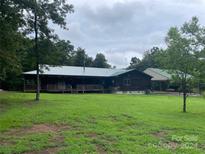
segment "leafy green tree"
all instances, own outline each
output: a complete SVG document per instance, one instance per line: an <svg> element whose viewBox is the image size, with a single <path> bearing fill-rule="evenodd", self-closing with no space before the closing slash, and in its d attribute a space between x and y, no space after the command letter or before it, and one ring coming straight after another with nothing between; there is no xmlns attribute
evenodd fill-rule
<svg viewBox="0 0 205 154"><path fill-rule="evenodd" d="M67 4L65 0L56 0L52 1L46 0L1 0L0 5L0 53L0 79L1 81L6 79L7 74L14 74L17 72L21 73L21 68L23 63L27 63L24 57L35 54L35 67L37 71L37 81L36 100L39 100L40 89L39 84L39 64L46 62L51 62L55 56L51 56L58 53L53 51L54 47L52 42L54 42L58 38L54 31L50 28L48 23L56 24L65 29L66 29L66 24L65 19L67 14L73 12L73 6L68 4ZM21 49L22 40L26 39L25 35L29 37L33 34L35 34L34 40L30 43L34 45L34 49L32 51L29 46L27 49ZM23 53L23 56L18 57L20 54L16 53L18 52ZM31 51L30 53L26 53L26 51ZM44 54L49 50L50 49L48 53Z"/></svg>
<svg viewBox="0 0 205 154"><path fill-rule="evenodd" d="M23 36L19 31L18 28L21 26L25 25L25 24L21 18L22 18L22 14L21 9L17 2L12 0L1 0L0 3L0 83L6 80L11 74L16 75L14 74L19 74L21 71L21 67L19 59L17 54L17 50L16 49L20 48L22 44Z"/></svg>
<svg viewBox="0 0 205 154"><path fill-rule="evenodd" d="M174 74L174 79L181 83L181 89L183 93L183 112L186 112L186 105L187 93L191 85L192 77L189 75L194 75L195 70L197 70L198 63L198 59L197 54L199 52L197 47L199 42L195 39L192 39L196 37L195 34L199 32L200 28L198 24L198 19L194 17L191 21L184 24L180 29L176 27L171 27L167 35L166 40L167 45L166 54L165 58L167 63L166 64L167 68Z"/></svg>
<svg viewBox="0 0 205 154"><path fill-rule="evenodd" d="M38 43L38 49L40 53L40 60L39 60L41 64L56 65L71 65L72 63L71 59L74 53L74 47L75 46L71 45L70 41L60 40L55 41L55 42L45 38L39 38ZM24 45L25 43L25 48L20 50L20 52L21 56L19 56L21 60L21 64L23 68L23 71L27 71L34 70L36 67L36 63L35 52L33 48L34 44L34 41L30 39L26 39Z"/></svg>
<svg viewBox="0 0 205 154"><path fill-rule="evenodd" d="M162 68L164 67L162 62L163 60L163 53L164 55L163 49L161 49L157 47L154 47L150 49L151 50L146 51L142 59L143 60L137 59L139 58L134 57L131 59L130 66L127 68L135 68L140 70L143 71L148 68L152 67L153 68Z"/></svg>
<svg viewBox="0 0 205 154"><path fill-rule="evenodd" d="M88 56L86 56L85 59L85 66L88 67L92 67L93 65L93 58Z"/></svg>
<svg viewBox="0 0 205 154"><path fill-rule="evenodd" d="M70 41L60 40L59 41L55 43L55 46L56 50L54 50L58 53L56 53L56 57L58 57L57 63L59 64L57 65L72 65L71 57L72 58L74 54L74 47L71 43Z"/></svg>
<svg viewBox="0 0 205 154"><path fill-rule="evenodd" d="M173 76L173 82L177 83L177 84L181 85L181 90L183 93L183 112L186 112L186 103L188 92L194 85L195 87L197 82L199 85L204 82L205 76L204 65L205 67L205 27L200 25L197 17L193 17L191 21L187 22L180 28L174 27L170 28L166 38L167 49L161 49L157 47L154 47L150 50L146 52L141 62L135 58L132 59L130 66L130 68L134 67L143 70L149 67L163 68L168 69Z"/></svg>
<svg viewBox="0 0 205 154"><path fill-rule="evenodd" d="M144 71L147 68L151 67L158 68L162 68L161 60L162 52L163 54L163 49L161 49L157 47L155 47L151 48L149 51L148 50L145 54L142 60L141 65L141 69L142 67Z"/></svg>
<svg viewBox="0 0 205 154"><path fill-rule="evenodd" d="M38 49L41 56L39 58L39 62L40 64L57 65L71 65L71 57L74 53L73 54L74 46L70 44L70 41L61 40L57 40L57 42L55 42L45 38L39 38L38 43Z"/></svg>
<svg viewBox="0 0 205 154"><path fill-rule="evenodd" d="M25 31L29 34L33 33L35 34L35 38L34 39L35 45L34 49L36 54L36 66L37 74L36 79L37 83L36 92L36 99L38 102L40 95L40 90L39 73L40 69L39 67L41 54L39 50L38 43L38 38L44 39L48 41L48 44L49 40L56 39L57 36L53 33L53 31L48 25L49 21L60 26L65 29L66 29L66 24L65 20L67 13L69 13L73 12L73 6L66 3L65 0L56 0L52 1L46 0L28 0L26 1L20 1L22 7L22 11L26 13L24 13L24 18L23 18L26 23Z"/></svg>
<svg viewBox="0 0 205 154"><path fill-rule="evenodd" d="M194 71L193 74L195 78L195 83L198 83L199 89L199 93L201 90L200 85L201 83L205 83L205 73L204 69L205 63L205 27L200 25L197 17L193 17L191 21L185 23L181 29L183 33L184 37L185 37L189 40L190 44L191 51L195 56L197 58L196 62L196 66Z"/></svg>
<svg viewBox="0 0 205 154"><path fill-rule="evenodd" d="M72 58L72 65L75 66L84 66L88 67L92 66L93 62L93 59L86 54L85 50L81 48L77 48L77 49L74 53L73 57Z"/></svg>
<svg viewBox="0 0 205 154"><path fill-rule="evenodd" d="M23 45L24 46L20 49L18 49L18 53L19 57L18 55L22 68L22 69L21 73L23 71L27 71L34 70L36 65L35 58L35 53L33 48L34 44L33 40L29 38L24 38Z"/></svg>
<svg viewBox="0 0 205 154"><path fill-rule="evenodd" d="M109 68L112 66L108 64L106 59L104 55L102 53L98 53L95 58L93 62L93 66L95 67L102 68Z"/></svg>
<svg viewBox="0 0 205 154"><path fill-rule="evenodd" d="M131 68L136 68L136 69L140 67L141 61L140 59L136 57L132 57L131 59L130 66L127 68L133 69Z"/></svg>

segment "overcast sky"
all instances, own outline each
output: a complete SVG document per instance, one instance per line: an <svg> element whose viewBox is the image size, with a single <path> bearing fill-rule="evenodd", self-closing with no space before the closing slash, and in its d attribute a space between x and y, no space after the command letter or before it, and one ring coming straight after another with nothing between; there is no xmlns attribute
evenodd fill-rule
<svg viewBox="0 0 205 154"><path fill-rule="evenodd" d="M205 24L205 0L70 0L68 2L74 5L75 12L67 17L67 21L69 30L67 31L63 30L58 27L55 27L56 32L60 37L61 39L70 40L75 47L83 47L90 56L95 57L96 53L100 52L104 53L109 63L118 67L119 68L128 66L131 58L134 56L142 58L144 52L154 46L165 47L164 39L168 30L172 26L181 26L185 21L189 21L193 16L197 16L199 19L201 24Z"/></svg>

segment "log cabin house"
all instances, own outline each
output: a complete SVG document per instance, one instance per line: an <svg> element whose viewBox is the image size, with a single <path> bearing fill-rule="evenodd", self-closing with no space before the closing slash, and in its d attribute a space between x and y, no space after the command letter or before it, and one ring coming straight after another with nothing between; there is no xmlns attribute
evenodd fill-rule
<svg viewBox="0 0 205 154"><path fill-rule="evenodd" d="M101 68L87 67L65 66L48 66L42 68L40 75L40 87L41 91L50 92L66 92L73 93L96 92L104 92L109 93L119 91L142 91L149 90L151 86L151 76L148 75L135 69L115 69ZM32 71L26 72L23 73L24 79L24 91L35 91L36 70Z"/></svg>

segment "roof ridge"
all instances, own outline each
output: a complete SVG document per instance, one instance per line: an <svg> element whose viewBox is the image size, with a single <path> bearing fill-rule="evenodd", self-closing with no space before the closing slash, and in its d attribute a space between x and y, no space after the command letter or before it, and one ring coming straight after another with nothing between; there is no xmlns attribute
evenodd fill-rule
<svg viewBox="0 0 205 154"><path fill-rule="evenodd" d="M79 66L65 65L54 65L40 64L48 67L72 67L83 68L83 66ZM98 69L102 69L115 70L126 70L126 68L109 68L95 67L87 67L87 66L84 68L92 68L96 69L94 68ZM130 70L132 69L127 69Z"/></svg>

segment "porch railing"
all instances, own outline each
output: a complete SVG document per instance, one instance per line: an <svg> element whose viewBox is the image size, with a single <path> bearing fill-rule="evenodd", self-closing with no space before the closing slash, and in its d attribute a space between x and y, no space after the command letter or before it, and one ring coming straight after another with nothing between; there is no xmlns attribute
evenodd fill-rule
<svg viewBox="0 0 205 154"><path fill-rule="evenodd" d="M104 91L104 87L102 85L96 84L80 84L75 86L77 87L73 88L72 89L72 85L66 85L50 84L45 85L47 86L41 87L42 92L43 91L54 92L72 92L70 93L75 92L101 92L99 91L103 92ZM24 87L24 91L35 91L36 87L37 86L33 85L26 84Z"/></svg>

